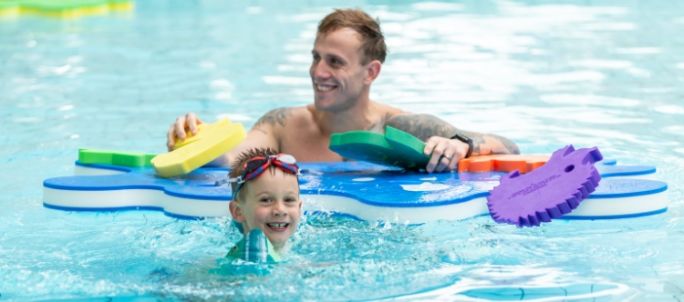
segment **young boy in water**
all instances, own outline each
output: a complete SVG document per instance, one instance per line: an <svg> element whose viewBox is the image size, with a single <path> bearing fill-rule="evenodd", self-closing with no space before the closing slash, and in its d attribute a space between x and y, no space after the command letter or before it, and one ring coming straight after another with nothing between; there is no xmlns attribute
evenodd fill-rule
<svg viewBox="0 0 684 302"><path fill-rule="evenodd" d="M229 174L233 195L229 208L234 221L238 223L245 237L229 252L227 256L254 262L277 262L288 240L296 230L300 220L302 203L299 197L299 187L298 178L299 170L295 159L292 155L279 153L269 148L254 148L241 153L235 162Z"/></svg>

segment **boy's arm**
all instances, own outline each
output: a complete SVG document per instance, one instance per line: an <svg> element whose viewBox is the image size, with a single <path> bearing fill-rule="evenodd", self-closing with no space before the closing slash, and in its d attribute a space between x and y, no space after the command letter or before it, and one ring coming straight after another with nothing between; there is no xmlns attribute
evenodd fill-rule
<svg viewBox="0 0 684 302"><path fill-rule="evenodd" d="M461 130L435 116L427 114L402 114L393 116L385 124L410 133L422 140L426 142L424 153L431 157L425 169L429 172L435 171L440 172L446 170L455 170L459 160L465 157L469 151L471 156L494 154L518 154L519 150L516 144L506 138L496 135ZM472 151L467 143L453 137L458 136L462 138L469 138L472 142Z"/></svg>

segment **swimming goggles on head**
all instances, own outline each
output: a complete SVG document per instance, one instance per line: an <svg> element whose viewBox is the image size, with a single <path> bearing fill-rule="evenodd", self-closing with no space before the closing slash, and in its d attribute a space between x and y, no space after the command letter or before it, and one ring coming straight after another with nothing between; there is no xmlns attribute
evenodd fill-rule
<svg viewBox="0 0 684 302"><path fill-rule="evenodd" d="M260 156L254 157L248 160L243 166L243 174L237 177L229 179L229 183L237 183L237 187L233 193L233 200L237 194L243 186L245 182L255 179L259 176L271 166L278 168L284 172L295 175L299 175L299 168L294 157L289 154L279 153L281 154L266 156L268 157Z"/></svg>

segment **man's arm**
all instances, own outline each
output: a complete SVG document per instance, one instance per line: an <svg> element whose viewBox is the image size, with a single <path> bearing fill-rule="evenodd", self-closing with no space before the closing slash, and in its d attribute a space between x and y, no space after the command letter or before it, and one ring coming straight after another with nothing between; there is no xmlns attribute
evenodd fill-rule
<svg viewBox="0 0 684 302"><path fill-rule="evenodd" d="M518 154L519 150L516 144L505 138L497 135L480 133L461 130L435 116L427 114L401 114L393 117L387 120L386 125L391 126L410 133L422 140L426 142L425 154L430 156L431 158L426 169L429 172L435 171L452 170L456 169L458 161L463 158L470 152L470 156L494 154ZM472 140L472 150L469 150L469 145L457 139L450 139L456 135L464 136Z"/></svg>
<svg viewBox="0 0 684 302"><path fill-rule="evenodd" d="M270 111L265 114L258 120L247 134L246 138L237 146L228 152L224 154L212 162L211 165L230 166L230 158L234 159L241 153L252 148L270 148L280 153L279 133L279 129L285 126L286 119L290 116L292 108L278 108Z"/></svg>
<svg viewBox="0 0 684 302"><path fill-rule="evenodd" d="M497 135L461 130L433 115L427 114L404 114L397 115L387 120L385 124L410 133L422 140L426 141L433 136L438 136L446 138L450 138L457 134L470 138L473 142L473 149L470 155L507 154L518 154L519 152L517 145L508 139Z"/></svg>

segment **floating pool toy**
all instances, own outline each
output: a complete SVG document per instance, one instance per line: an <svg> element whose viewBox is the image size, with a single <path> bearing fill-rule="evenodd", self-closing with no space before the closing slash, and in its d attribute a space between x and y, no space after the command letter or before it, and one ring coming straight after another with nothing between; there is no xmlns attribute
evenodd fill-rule
<svg viewBox="0 0 684 302"><path fill-rule="evenodd" d="M419 170L425 168L430 158L423 153L426 144L416 137L406 132L387 125L384 134L367 131L352 131L332 134L329 148L345 158L370 162L382 165L396 166L411 170ZM521 173L526 173L543 165L548 159L549 155L490 155L465 158L458 162L458 172L489 172L493 171L504 172L511 172L517 170Z"/></svg>
<svg viewBox="0 0 684 302"><path fill-rule="evenodd" d="M489 214L486 197L506 174L502 172L456 173L444 173L426 174L362 162L338 162L334 163L301 163L300 188L306 211L319 211L343 214L370 221L381 221L405 223L422 223L438 220L456 220ZM44 181L44 207L72 211L107 211L141 209L159 210L170 216L185 218L219 217L229 215L228 203L232 195L230 186L221 183L227 178L228 169L202 167L181 178L160 178L150 167L129 167L104 163L96 164L85 164L79 161L76 165L79 175L53 178ZM602 177L601 184L571 213L564 215L561 219L604 219L634 217L663 213L667 210L668 201L666 197L667 184L661 181L646 179L655 177L655 166L619 165L609 160L609 164L600 163L595 166Z"/></svg>
<svg viewBox="0 0 684 302"><path fill-rule="evenodd" d="M109 150L89 149L79 149L79 164L100 164L114 166L131 167L135 168L154 167L158 175L164 177L170 177L184 175L199 167L208 163L220 155L230 150L242 141L246 135L242 125L233 123L226 119L211 124L205 124L199 125L198 133L178 142L172 152L157 155L152 153L130 152L121 152Z"/></svg>
<svg viewBox="0 0 684 302"><path fill-rule="evenodd" d="M406 169L417 170L425 167L429 159L423 152L424 147L424 143L415 137L405 132L387 125L385 135L368 131L352 131L332 134L329 146L330 149L344 157L347 158L381 164L401 167Z"/></svg>
<svg viewBox="0 0 684 302"><path fill-rule="evenodd" d="M510 172L517 171L522 174L527 173L542 166L548 161L549 157L548 155L516 155L512 154L508 155L504 154L494 155L477 156L461 159L458 163L458 172L489 172L493 171L504 172Z"/></svg>
<svg viewBox="0 0 684 302"><path fill-rule="evenodd" d="M625 284L611 283L586 283L588 284L579 283L563 285L541 285L531 286L524 284L504 284L485 287L481 286L466 286L464 290L452 296L465 301L548 301L553 300L570 301L595 300L599 301L603 298L609 299L629 291L629 288ZM428 294L419 294L407 299L415 298L412 300L440 300L441 297L429 297Z"/></svg>
<svg viewBox="0 0 684 302"><path fill-rule="evenodd" d="M542 222L550 222L552 218L559 218L577 208L583 200L589 196L599 184L600 176L593 164L603 158L597 147L576 150L570 145L554 152L546 164L530 173L523 175L519 172L515 171L501 178L500 184L491 191L487 203L491 216L498 222L514 224L518 226L538 226Z"/></svg>
<svg viewBox="0 0 684 302"><path fill-rule="evenodd" d="M168 153L158 155L151 160L151 162L159 176L166 177L171 177L185 175L197 168L205 165L236 146L246 137L246 133L242 125L238 123L231 123L228 119L224 119L212 124L201 124L196 135L190 136L176 143L174 150Z"/></svg>
<svg viewBox="0 0 684 302"><path fill-rule="evenodd" d="M120 152L111 150L91 149L84 148L79 150L79 157L78 161L83 164L104 164L116 166L135 167L152 167L151 160L157 155L152 153L132 152Z"/></svg>
<svg viewBox="0 0 684 302"><path fill-rule="evenodd" d="M0 0L0 16L17 16L23 14L62 18L76 18L88 15L104 14L113 11L130 11L133 7L133 0Z"/></svg>

